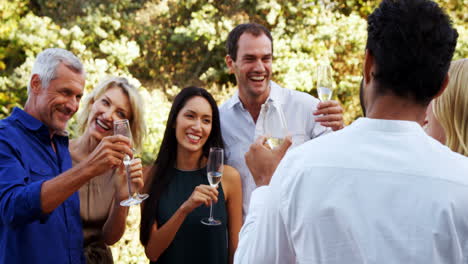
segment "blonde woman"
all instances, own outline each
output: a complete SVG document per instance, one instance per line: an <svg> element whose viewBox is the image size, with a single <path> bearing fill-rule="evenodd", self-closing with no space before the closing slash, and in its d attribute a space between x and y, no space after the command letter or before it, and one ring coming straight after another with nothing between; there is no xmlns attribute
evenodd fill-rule
<svg viewBox="0 0 468 264"><path fill-rule="evenodd" d="M442 94L431 102L426 113L426 130L428 134L447 146L452 150L468 157L468 59L463 59L452 62L449 71L449 82L447 87Z"/></svg>
<svg viewBox="0 0 468 264"><path fill-rule="evenodd" d="M141 148L145 127L143 116L142 99L137 91L125 78L111 77L98 85L90 94L85 101L78 119L80 137L70 141L69 147L74 166L80 162L90 153L94 150L105 137L113 135L113 122L117 120L128 119L130 124L133 138L132 147L138 150ZM80 212L83 224L84 240L84 251L87 263L114 263L109 246L117 242L123 234L125 229L125 222L128 212L128 207L119 206L120 201L128 198L127 183L123 167L118 167L94 178L83 186L79 191L80 199ZM138 188L143 187L142 169L141 160L135 159L131 166L132 183Z"/></svg>

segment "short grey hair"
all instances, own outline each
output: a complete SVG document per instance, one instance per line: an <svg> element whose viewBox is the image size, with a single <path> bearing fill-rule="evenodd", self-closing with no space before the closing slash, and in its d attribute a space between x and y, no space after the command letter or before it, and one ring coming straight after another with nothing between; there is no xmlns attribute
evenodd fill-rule
<svg viewBox="0 0 468 264"><path fill-rule="evenodd" d="M30 84L33 75L37 74L41 80L42 88L45 89L49 86L51 80L55 79L57 76L57 69L60 63L64 63L67 67L76 72L85 75L84 67L80 60L71 52L67 50L59 48L48 48L38 54L34 63L31 73L30 79L27 86L27 91L29 96L31 89Z"/></svg>

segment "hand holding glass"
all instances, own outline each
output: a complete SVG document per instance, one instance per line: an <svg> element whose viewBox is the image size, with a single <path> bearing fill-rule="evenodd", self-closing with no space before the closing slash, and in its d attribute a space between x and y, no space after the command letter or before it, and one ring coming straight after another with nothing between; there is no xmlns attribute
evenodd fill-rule
<svg viewBox="0 0 468 264"><path fill-rule="evenodd" d="M210 150L208 159L207 164L207 176L209 184L213 187L217 187L221 179L223 173L224 163L224 157L222 148L212 147ZM220 225L221 221L213 218L213 204L211 201L210 208L210 214L209 218L205 218L201 220L201 223L208 225Z"/></svg>
<svg viewBox="0 0 468 264"><path fill-rule="evenodd" d="M285 117L281 107L278 105L274 105L270 102L266 102L268 103L263 104L261 109L263 117L263 133L267 138L266 144L267 143L271 149L275 148L281 145L288 133Z"/></svg>
<svg viewBox="0 0 468 264"><path fill-rule="evenodd" d="M132 184L130 172L131 158L126 154L123 161L125 167L129 194L129 198L125 200L120 202L120 206L130 206L134 205L139 204L149 196L148 194L140 194L136 190L135 193L132 189ZM132 140L131 130L130 127L129 122L126 118L121 120L114 121L114 135L122 135Z"/></svg>
<svg viewBox="0 0 468 264"><path fill-rule="evenodd" d="M317 91L319 99L323 102L331 99L334 87L334 82L332 74L333 74L331 66L328 64L320 64L317 68Z"/></svg>

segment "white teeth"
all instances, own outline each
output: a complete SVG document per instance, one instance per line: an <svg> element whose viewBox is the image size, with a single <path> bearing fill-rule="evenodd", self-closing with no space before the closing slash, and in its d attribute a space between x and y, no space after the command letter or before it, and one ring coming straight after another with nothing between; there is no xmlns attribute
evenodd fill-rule
<svg viewBox="0 0 468 264"><path fill-rule="evenodd" d="M105 129L105 130L109 130L110 128L99 120L98 118L96 121L98 125Z"/></svg>
<svg viewBox="0 0 468 264"><path fill-rule="evenodd" d="M189 134L187 135L190 139L195 140L199 140L201 137Z"/></svg>
<svg viewBox="0 0 468 264"><path fill-rule="evenodd" d="M265 77L263 76L254 76L250 77L251 79L256 81L260 81L264 80Z"/></svg>

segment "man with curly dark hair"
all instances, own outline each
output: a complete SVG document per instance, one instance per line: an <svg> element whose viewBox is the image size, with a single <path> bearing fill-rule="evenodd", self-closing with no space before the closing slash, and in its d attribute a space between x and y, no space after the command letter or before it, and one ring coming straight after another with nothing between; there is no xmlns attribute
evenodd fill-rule
<svg viewBox="0 0 468 264"><path fill-rule="evenodd" d="M449 18L437 4L428 0L384 0L368 19L368 37L363 69L362 98L366 115L342 130L306 143L288 152L277 167L277 163L285 152L287 145L271 151L262 145L264 138L257 140L246 155L246 162L258 187L252 194L250 210L240 234L240 240L235 259L235 263L325 263L329 264L348 263L411 263L416 264L439 263L468 263L468 160L425 134L421 127L428 103L443 92L449 80L448 71L458 35Z"/></svg>

